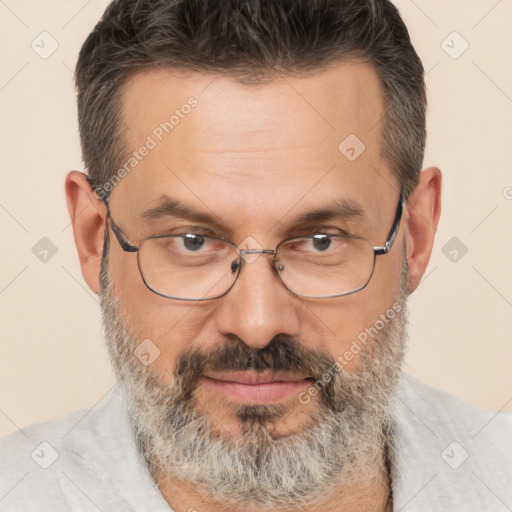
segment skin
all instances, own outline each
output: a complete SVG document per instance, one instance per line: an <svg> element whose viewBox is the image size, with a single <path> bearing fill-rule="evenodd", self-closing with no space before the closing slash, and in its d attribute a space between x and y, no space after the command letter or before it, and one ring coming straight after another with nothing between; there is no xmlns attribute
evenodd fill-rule
<svg viewBox="0 0 512 512"><path fill-rule="evenodd" d="M127 126L127 150L138 150L155 128L193 95L199 103L113 190L110 202L112 217L134 246L149 235L161 234L170 228L199 225L188 220L167 218L149 223L141 219L141 211L156 205L164 192L194 209L214 216L225 228L206 226L238 244L250 235L261 247L273 249L281 239L297 234L312 234L311 229L298 231L293 219L308 210L325 206L338 198L353 198L365 208L365 219L355 221L331 220L314 227L328 228L335 234L341 229L368 239L375 245L383 245L392 223L399 194L399 184L381 154L380 120L384 108L379 79L370 65L347 61L306 77L280 77L265 86L242 85L229 78L207 74L148 70L133 76L123 92L123 118ZM335 358L345 352L354 338L390 307L398 290L403 246L406 239L410 294L416 290L429 261L440 212L441 173L436 167L422 171L419 183L408 200L394 248L388 255L378 257L371 281L362 291L342 298L308 299L297 297L284 288L264 254L244 266L235 286L223 298L201 302L174 301L157 296L143 284L134 254L123 252L110 231L110 269L124 320L141 340L150 338L162 351L154 367L164 382L169 382L177 356L192 343L211 348L233 334L252 347L263 348L279 332L300 337L308 346L328 351ZM106 213L105 205L94 195L83 174L75 170L67 175L66 192L82 273L90 289L98 293ZM350 486L340 484L338 492L309 512L336 510L385 510L387 490L384 476L369 468L368 474ZM239 426L225 398L203 383L197 390L198 408L213 415L219 427L237 436ZM193 487L180 483L180 493L172 491L175 482L159 480L162 494L176 512L187 511L191 506L206 512L221 510L215 504L204 501ZM280 435L298 433L317 404L318 396L306 405L296 404L290 415L271 427ZM352 163L338 149L338 145L352 132L367 146L364 152ZM359 364L356 354L346 369Z"/></svg>

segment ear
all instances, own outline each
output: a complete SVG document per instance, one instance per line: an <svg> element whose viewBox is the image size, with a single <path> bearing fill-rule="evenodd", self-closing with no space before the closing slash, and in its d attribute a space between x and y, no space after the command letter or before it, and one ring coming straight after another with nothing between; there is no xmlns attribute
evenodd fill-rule
<svg viewBox="0 0 512 512"><path fill-rule="evenodd" d="M106 213L106 208L102 201L96 197L84 173L72 171L66 176L65 189L68 209L73 227L74 238L78 253L82 274L87 284L94 293L99 293L100 288L99 277L103 248Z"/></svg>
<svg viewBox="0 0 512 512"><path fill-rule="evenodd" d="M418 286L429 262L440 215L441 209L441 173L439 169L432 167L421 172L419 182L406 203L407 216L406 227L406 249L409 272L409 293L413 292Z"/></svg>

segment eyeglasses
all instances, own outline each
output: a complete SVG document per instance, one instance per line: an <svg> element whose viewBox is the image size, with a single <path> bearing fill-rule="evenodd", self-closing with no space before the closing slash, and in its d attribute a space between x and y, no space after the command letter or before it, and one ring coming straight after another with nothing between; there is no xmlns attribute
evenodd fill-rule
<svg viewBox="0 0 512 512"><path fill-rule="evenodd" d="M375 246L368 240L360 237L319 234L289 238L280 242L274 250L262 249L242 249L233 242L227 239L191 233L152 236L145 239L137 246L131 245L111 217L108 199L104 200L107 210L107 219L122 249L127 252L137 252L138 267L144 283L153 293L169 299L196 301L215 299L224 296L232 288L240 274L244 262L250 262L261 254L273 255L272 263L276 273L286 288L295 295L310 298L331 298L345 296L361 290L367 286L374 272L376 257L390 252L399 230L405 199L401 193L396 209L394 221L384 246Z"/></svg>

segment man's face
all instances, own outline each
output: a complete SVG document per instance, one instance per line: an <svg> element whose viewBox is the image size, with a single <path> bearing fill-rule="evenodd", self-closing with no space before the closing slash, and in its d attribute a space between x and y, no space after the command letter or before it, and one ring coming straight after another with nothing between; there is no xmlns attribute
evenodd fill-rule
<svg viewBox="0 0 512 512"><path fill-rule="evenodd" d="M382 93L378 78L370 66L353 62L341 64L306 78L282 77L264 85L244 85L220 76L153 70L134 76L126 87L122 101L129 159L130 153L149 143L150 150L115 188L110 201L111 216L134 246L149 236L174 233L195 232L226 238L243 247L273 249L285 238L323 232L356 235L370 240L373 245L383 246L392 224L400 188L381 152ZM341 374L360 376L366 360L365 373L379 349L400 358L403 338L403 316L377 323L398 299L404 302L403 227L390 253L376 258L375 270L369 284L359 292L339 298L317 299L298 297L284 287L266 254L244 263L238 281L225 296L212 300L188 302L160 297L146 287L139 272L136 254L124 252L110 232L108 270L123 329L134 348L144 341L155 361L146 366L130 352L118 366L118 374L129 380L127 356L132 369L138 364L139 374L149 375L159 390L176 389L177 380L195 413L210 418L213 431L222 436L242 437L256 421L275 440L302 433L320 418L319 411L340 412L357 397L339 397L340 388L332 388L340 370L337 365L333 382L318 393L310 392L312 385L335 361L342 362ZM298 224L297 219L315 210L331 210L345 200L359 203L364 215L335 217ZM203 216L202 220L172 216L162 209L150 217L143 214L170 199ZM261 374L294 382L255 385L223 382L236 372L235 381L242 375ZM383 333L367 335L357 351L352 343L375 326ZM392 349L376 346L394 335L400 342ZM171 129L161 127L177 109L181 112ZM192 97L198 102L193 108L181 108ZM350 147L340 151L339 146L349 135ZM399 318L401 323L392 336L390 325ZM385 372L385 364L376 367Z"/></svg>

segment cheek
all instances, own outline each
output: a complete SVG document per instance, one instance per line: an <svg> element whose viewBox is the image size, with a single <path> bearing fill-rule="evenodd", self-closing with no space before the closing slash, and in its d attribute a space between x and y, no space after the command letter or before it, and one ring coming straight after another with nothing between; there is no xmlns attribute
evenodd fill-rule
<svg viewBox="0 0 512 512"><path fill-rule="evenodd" d="M136 258L132 262L118 261L112 264L112 277L119 302L120 312L134 343L134 349L143 342L148 345L148 340L158 348L158 356L152 365L155 371L165 376L174 372L176 359L183 351L206 337L205 331L209 323L207 319L212 313L205 304L168 299L157 295L147 288L142 279L138 270Z"/></svg>
<svg viewBox="0 0 512 512"><path fill-rule="evenodd" d="M357 294L330 300L323 304L308 304L309 315L308 313L309 322L306 328L309 332L300 333L305 341L313 348L317 348L328 351L334 359L343 354L348 348L353 340L366 326L372 316L373 306L358 295L364 292L358 292Z"/></svg>
<svg viewBox="0 0 512 512"><path fill-rule="evenodd" d="M385 315L391 309L399 292L401 261L391 258L380 268L376 268L371 280L364 289L354 294L320 303L308 303L309 321L306 325L309 332L301 333L305 340L311 346L327 350L335 360L340 362L345 369L350 370L357 367L366 346L371 346L382 322L381 315Z"/></svg>

